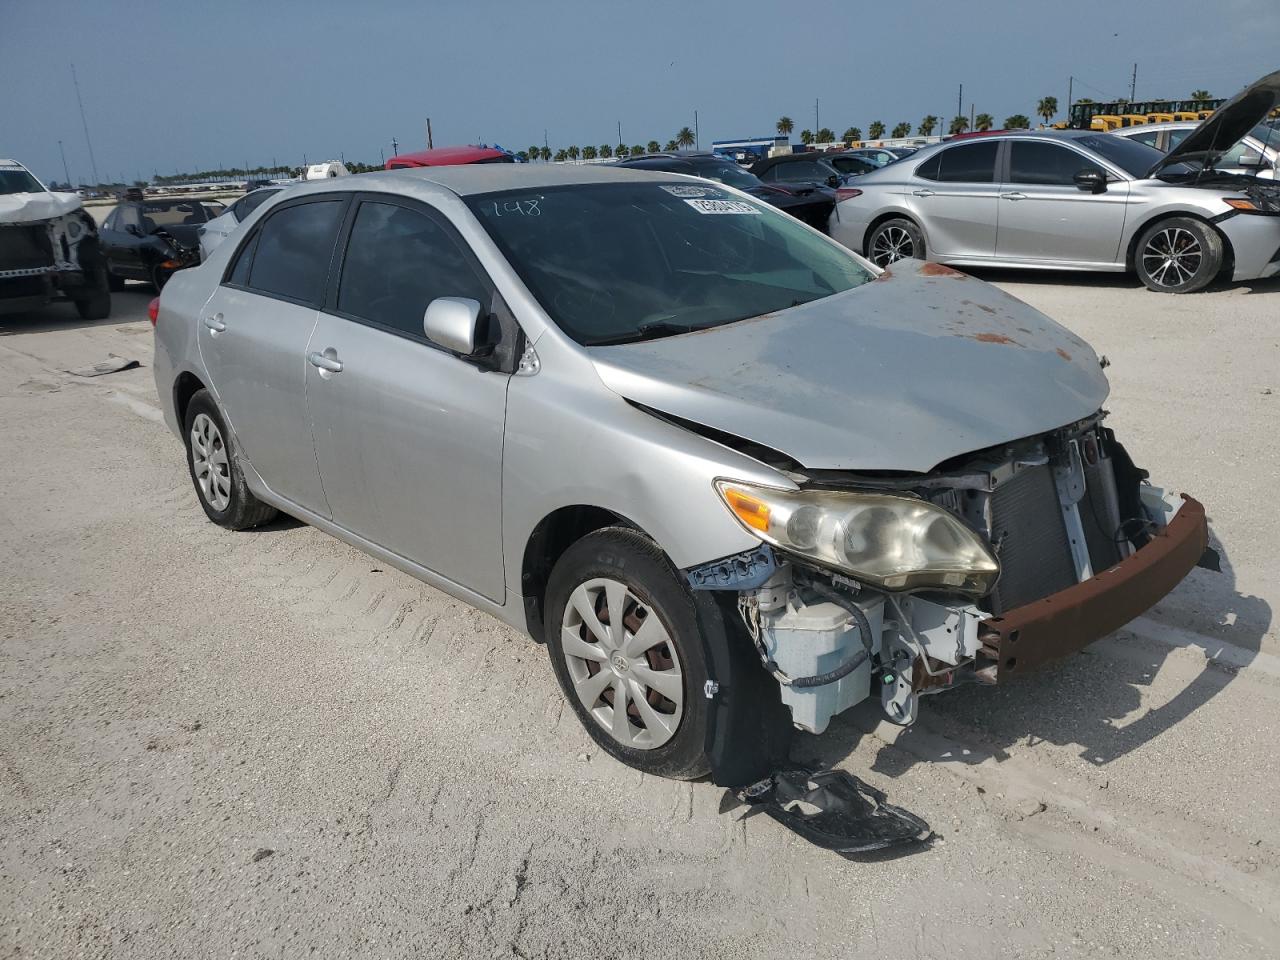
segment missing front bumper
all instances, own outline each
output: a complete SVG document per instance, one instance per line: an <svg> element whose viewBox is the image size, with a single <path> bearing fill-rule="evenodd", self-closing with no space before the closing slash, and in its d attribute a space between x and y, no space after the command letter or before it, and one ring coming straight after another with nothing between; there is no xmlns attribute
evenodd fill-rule
<svg viewBox="0 0 1280 960"><path fill-rule="evenodd" d="M1198 564L1208 545L1207 525L1204 508L1197 500L1183 494L1183 502L1166 527L1154 535L1149 543L1117 564L1070 588L982 621L979 630L983 658L990 662L979 670L980 677L991 682L1007 682L1042 665L1067 656L1125 625L1167 595Z"/></svg>

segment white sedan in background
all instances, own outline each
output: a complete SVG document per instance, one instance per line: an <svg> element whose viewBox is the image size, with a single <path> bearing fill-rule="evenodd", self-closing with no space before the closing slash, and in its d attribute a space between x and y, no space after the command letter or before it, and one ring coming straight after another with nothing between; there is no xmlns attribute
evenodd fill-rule
<svg viewBox="0 0 1280 960"><path fill-rule="evenodd" d="M200 248L200 261L204 262L218 245L237 229L240 223L244 220L265 201L279 192L283 187L265 187L250 192L229 205L221 215L201 226L197 231Z"/></svg>

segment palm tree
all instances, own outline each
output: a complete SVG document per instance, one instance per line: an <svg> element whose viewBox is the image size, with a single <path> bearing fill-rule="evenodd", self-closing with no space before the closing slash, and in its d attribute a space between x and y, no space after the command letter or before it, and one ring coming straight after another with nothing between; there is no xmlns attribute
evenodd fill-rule
<svg viewBox="0 0 1280 960"><path fill-rule="evenodd" d="M961 115L956 115L949 124L949 133L953 135L961 133L968 129L969 123L968 117Z"/></svg>
<svg viewBox="0 0 1280 960"><path fill-rule="evenodd" d="M1192 92L1190 99L1197 101L1202 101L1212 99L1209 91L1202 89L1197 89Z"/></svg>
<svg viewBox="0 0 1280 960"><path fill-rule="evenodd" d="M911 124L908 122L901 122L894 126L892 133L892 138L905 138L910 134Z"/></svg>
<svg viewBox="0 0 1280 960"><path fill-rule="evenodd" d="M789 137L794 128L794 121L789 117L784 115L777 120L776 127L777 133L785 137Z"/></svg>
<svg viewBox="0 0 1280 960"><path fill-rule="evenodd" d="M805 129L801 131L800 136L801 141L806 145L811 145L814 141L814 136L811 130Z"/></svg>
<svg viewBox="0 0 1280 960"><path fill-rule="evenodd" d="M1092 98L1085 97L1075 99L1074 103L1081 104L1091 104L1095 102Z"/></svg>
<svg viewBox="0 0 1280 960"><path fill-rule="evenodd" d="M976 116L974 123L975 127L978 131L988 131L994 126L994 119L989 113L981 113Z"/></svg>
<svg viewBox="0 0 1280 960"><path fill-rule="evenodd" d="M1028 117L1021 114L1016 114L1005 118L1004 125L1004 129L1030 129L1030 121Z"/></svg>
<svg viewBox="0 0 1280 960"><path fill-rule="evenodd" d="M549 147L544 145L538 152L541 159L545 162L549 162L552 157L552 153Z"/></svg>
<svg viewBox="0 0 1280 960"><path fill-rule="evenodd" d="M630 151L631 156L642 156L645 152L644 147L637 144L631 146Z"/></svg>
<svg viewBox="0 0 1280 960"><path fill-rule="evenodd" d="M835 138L834 132L828 128L821 128L816 135L816 141L819 143L829 143L834 142Z"/></svg>
<svg viewBox="0 0 1280 960"><path fill-rule="evenodd" d="M1040 98L1037 108L1037 115L1043 118L1046 125L1056 114L1058 110L1058 104L1056 97L1050 96Z"/></svg>
<svg viewBox="0 0 1280 960"><path fill-rule="evenodd" d="M596 159L597 155L598 155L597 148L589 145L582 148L582 158L585 160L591 160Z"/></svg>
<svg viewBox="0 0 1280 960"><path fill-rule="evenodd" d="M661 148L659 142L655 140L650 140L647 144L646 148L648 153L655 153L660 152Z"/></svg>
<svg viewBox="0 0 1280 960"><path fill-rule="evenodd" d="M529 146L526 151L526 155L530 161L537 159L541 156L541 148L536 146Z"/></svg>
<svg viewBox="0 0 1280 960"><path fill-rule="evenodd" d="M601 145L597 148L598 156L602 158L607 158L612 157L612 148L611 144L606 143Z"/></svg>
<svg viewBox="0 0 1280 960"><path fill-rule="evenodd" d="M574 144L566 149L567 159L574 160L578 159L580 152L579 148Z"/></svg>
<svg viewBox="0 0 1280 960"><path fill-rule="evenodd" d="M673 152L677 150L678 146L674 139L668 141L663 149L666 152Z"/></svg>
<svg viewBox="0 0 1280 960"><path fill-rule="evenodd" d="M676 136L676 141L680 148L684 149L695 145L695 137L693 132L689 127L685 126L680 129Z"/></svg>
<svg viewBox="0 0 1280 960"><path fill-rule="evenodd" d="M938 123L938 118L933 115L927 115L922 120L918 128L918 134L922 136L931 136Z"/></svg>
<svg viewBox="0 0 1280 960"><path fill-rule="evenodd" d="M861 141L862 135L860 128L855 127L851 127L846 129L842 137L843 142L852 143Z"/></svg>
<svg viewBox="0 0 1280 960"><path fill-rule="evenodd" d="M557 150L554 156L554 160L559 163L565 162L567 158L567 151L563 148Z"/></svg>
<svg viewBox="0 0 1280 960"><path fill-rule="evenodd" d="M877 120L870 124L868 130L868 137L873 140L879 139L884 136L885 126L882 121Z"/></svg>

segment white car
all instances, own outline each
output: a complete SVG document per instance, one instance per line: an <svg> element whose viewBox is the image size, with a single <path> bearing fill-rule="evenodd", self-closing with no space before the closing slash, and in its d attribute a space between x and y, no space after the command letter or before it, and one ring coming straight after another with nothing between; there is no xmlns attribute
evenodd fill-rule
<svg viewBox="0 0 1280 960"><path fill-rule="evenodd" d="M1222 155L1214 164L1214 170L1224 173L1248 174L1268 179L1280 179L1280 127L1259 123ZM1177 148L1190 133L1200 125L1199 120L1150 124L1118 129L1111 134L1149 145L1165 153Z"/></svg>
<svg viewBox="0 0 1280 960"><path fill-rule="evenodd" d="M250 192L229 205L222 214L201 226L197 231L200 249L200 259L203 263L218 245L237 229L239 224L243 221L265 201L279 192L283 187L265 187Z"/></svg>

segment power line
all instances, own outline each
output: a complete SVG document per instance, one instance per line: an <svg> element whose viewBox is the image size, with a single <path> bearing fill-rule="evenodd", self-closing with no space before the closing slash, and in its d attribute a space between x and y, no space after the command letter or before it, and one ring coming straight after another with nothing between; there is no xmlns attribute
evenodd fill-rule
<svg viewBox="0 0 1280 960"><path fill-rule="evenodd" d="M73 78L73 84L75 89L84 131L88 148L95 185L99 182L99 177L86 119L74 64L72 62L71 67Z"/></svg>

